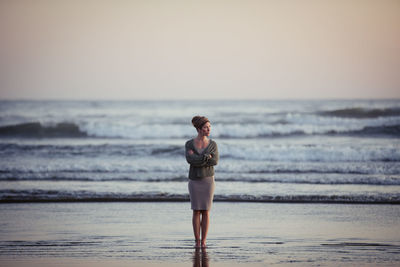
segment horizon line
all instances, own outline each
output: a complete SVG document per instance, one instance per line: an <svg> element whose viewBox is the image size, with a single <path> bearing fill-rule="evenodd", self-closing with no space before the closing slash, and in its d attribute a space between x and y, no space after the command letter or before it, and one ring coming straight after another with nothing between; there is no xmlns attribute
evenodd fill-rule
<svg viewBox="0 0 400 267"><path fill-rule="evenodd" d="M213 101L232 101L230 102L239 101L304 101L396 101L400 100L400 97L392 98L368 98L364 97L354 98L347 98L341 97L333 98L329 97L313 98L280 98L275 98L202 98L198 99L184 98L165 98L161 99L141 98L125 98L127 99L119 98L65 98L0 98L0 102L14 102L12 101L18 102L18 101L22 102L26 101L39 102L43 101L56 102L66 101L67 102L80 102L78 101L87 102L91 101L100 102L136 102L140 101L147 102L165 102L184 101L182 102L190 101L194 102Z"/></svg>

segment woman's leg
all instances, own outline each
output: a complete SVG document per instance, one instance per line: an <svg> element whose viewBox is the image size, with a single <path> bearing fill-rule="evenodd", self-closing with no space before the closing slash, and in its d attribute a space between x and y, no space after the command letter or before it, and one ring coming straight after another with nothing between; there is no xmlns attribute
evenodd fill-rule
<svg viewBox="0 0 400 267"><path fill-rule="evenodd" d="M201 223L200 216L201 212L198 210L193 210L193 215L192 220L194 236L195 238L197 248L198 247L200 246L200 233Z"/></svg>
<svg viewBox="0 0 400 267"><path fill-rule="evenodd" d="M209 211L207 210L202 210L201 212L202 216L201 221L201 234L202 238L201 241L201 245L202 247L206 247L206 241L209 225L209 220L210 222L209 215Z"/></svg>

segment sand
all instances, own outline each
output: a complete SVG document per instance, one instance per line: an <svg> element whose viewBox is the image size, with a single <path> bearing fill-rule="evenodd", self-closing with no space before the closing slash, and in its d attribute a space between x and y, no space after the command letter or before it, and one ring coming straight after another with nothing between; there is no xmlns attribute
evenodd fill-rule
<svg viewBox="0 0 400 267"><path fill-rule="evenodd" d="M211 225L208 238L208 247L205 251L193 249L190 202L176 203L114 202L116 203L50 203L0 204L1 223L0 236L0 266L215 266L400 266L400 205L295 204L259 203L214 203L211 215Z"/></svg>

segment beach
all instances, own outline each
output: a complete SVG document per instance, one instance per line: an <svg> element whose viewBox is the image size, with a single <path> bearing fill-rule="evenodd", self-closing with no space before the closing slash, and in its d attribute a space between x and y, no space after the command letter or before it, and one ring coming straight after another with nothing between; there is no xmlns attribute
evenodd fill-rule
<svg viewBox="0 0 400 267"><path fill-rule="evenodd" d="M398 266L400 262L400 205L294 204L262 203L235 203L215 202L211 214L211 225L208 237L208 248L204 251L195 249L192 233L190 204L186 202L99 202L95 203L40 203L0 204L1 238L0 266L7 266L189 266L353 266Z"/></svg>

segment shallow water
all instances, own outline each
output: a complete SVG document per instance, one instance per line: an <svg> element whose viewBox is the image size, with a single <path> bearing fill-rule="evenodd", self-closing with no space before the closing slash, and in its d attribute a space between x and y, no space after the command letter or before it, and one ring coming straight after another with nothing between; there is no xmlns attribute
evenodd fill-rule
<svg viewBox="0 0 400 267"><path fill-rule="evenodd" d="M304 266L396 266L400 260L400 205L357 205L242 203L214 203L211 215L211 225L208 237L208 247L206 252L197 251L193 248L190 203L145 203L55 203L33 204L0 204L1 227L0 234L0 260L14 259L27 260L31 258L107 259L141 261L152 263L194 263L198 260L208 261L209 266L220 263L241 263L284 266L293 263Z"/></svg>

